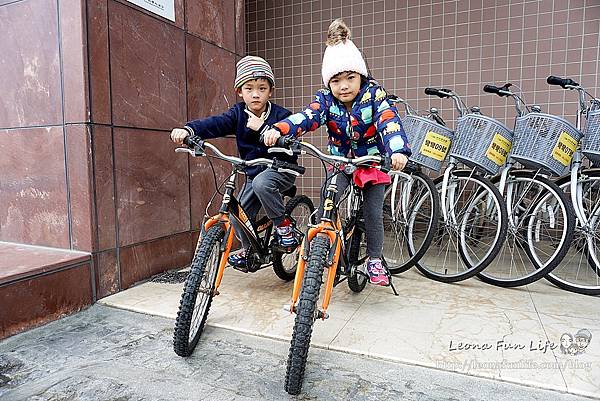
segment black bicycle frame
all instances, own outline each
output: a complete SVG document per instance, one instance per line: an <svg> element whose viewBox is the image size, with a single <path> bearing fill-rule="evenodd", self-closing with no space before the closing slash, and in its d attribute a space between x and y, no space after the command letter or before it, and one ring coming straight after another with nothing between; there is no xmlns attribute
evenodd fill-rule
<svg viewBox="0 0 600 401"><path fill-rule="evenodd" d="M226 214L238 222L238 226L243 230L250 242L253 249L262 256L266 256L269 252L268 247L273 227L272 221L266 216L261 219L255 224L251 221L235 196L235 183L238 171L236 170L230 177L225 185L225 190L222 199L222 203L218 212ZM259 238L262 232L265 232L263 238Z"/></svg>
<svg viewBox="0 0 600 401"><path fill-rule="evenodd" d="M336 270L345 275L351 274L348 268L353 264L359 265L363 262L359 260L355 261L348 260L350 253L348 247L351 243L351 239L356 229L358 222L358 212L362 203L361 201L358 205L352 205L351 213L346 224L341 223L341 230L338 237L342 242L340 260L342 269ZM325 198L323 204L323 211L321 221L333 222L339 213L339 205L335 205L335 196L338 192L337 181L338 173L332 176L325 192ZM359 193L360 189L354 183L350 183L354 188L354 193L353 197L360 197ZM332 253L335 248L332 243Z"/></svg>

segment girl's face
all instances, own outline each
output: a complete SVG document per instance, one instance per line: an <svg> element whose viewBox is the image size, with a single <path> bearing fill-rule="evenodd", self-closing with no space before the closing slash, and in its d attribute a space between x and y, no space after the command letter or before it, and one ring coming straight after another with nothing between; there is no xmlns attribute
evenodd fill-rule
<svg viewBox="0 0 600 401"><path fill-rule="evenodd" d="M260 115L266 108L266 103L272 94L272 90L269 81L263 78L259 78L245 82L239 90L238 88L238 94L244 101L249 110L253 112L256 115Z"/></svg>
<svg viewBox="0 0 600 401"><path fill-rule="evenodd" d="M561 338L561 343L564 348L569 348L573 341L572 339L568 334L564 334Z"/></svg>
<svg viewBox="0 0 600 401"><path fill-rule="evenodd" d="M347 107L352 105L352 103L360 91L361 81L360 74L353 72L343 72L336 75L328 82L333 95Z"/></svg>

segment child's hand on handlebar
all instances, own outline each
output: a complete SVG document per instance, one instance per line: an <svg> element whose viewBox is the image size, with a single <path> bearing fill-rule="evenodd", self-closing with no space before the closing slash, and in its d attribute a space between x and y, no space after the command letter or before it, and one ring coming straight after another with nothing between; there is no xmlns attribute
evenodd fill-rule
<svg viewBox="0 0 600 401"><path fill-rule="evenodd" d="M408 157L405 155L401 153L394 153L391 157L391 166L393 170L403 170L406 165L408 161Z"/></svg>
<svg viewBox="0 0 600 401"><path fill-rule="evenodd" d="M189 133L186 129L178 128L174 128L171 133L170 137L172 141L179 145L182 145L184 140L188 135L189 137Z"/></svg>
<svg viewBox="0 0 600 401"><path fill-rule="evenodd" d="M265 145L269 147L275 145L277 141L281 136L280 132L278 130L271 128L264 133L263 140Z"/></svg>

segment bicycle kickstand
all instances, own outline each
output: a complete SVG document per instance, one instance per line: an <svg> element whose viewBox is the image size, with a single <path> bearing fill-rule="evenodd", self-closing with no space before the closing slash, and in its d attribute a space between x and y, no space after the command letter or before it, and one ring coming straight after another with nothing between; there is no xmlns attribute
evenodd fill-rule
<svg viewBox="0 0 600 401"><path fill-rule="evenodd" d="M386 259L382 257L382 265L384 268L386 276L387 274L389 285L393 291L393 292L395 296L399 296L399 295L395 288L393 284L393 278L388 268L387 263L385 260Z"/></svg>

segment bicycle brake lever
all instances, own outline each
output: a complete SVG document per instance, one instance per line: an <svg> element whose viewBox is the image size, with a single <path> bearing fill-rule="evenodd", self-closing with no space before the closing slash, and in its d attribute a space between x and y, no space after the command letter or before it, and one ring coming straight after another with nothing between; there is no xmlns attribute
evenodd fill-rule
<svg viewBox="0 0 600 401"><path fill-rule="evenodd" d="M269 147L267 151L269 153L282 153L292 156L294 155L294 151L292 149L288 149L280 147Z"/></svg>

